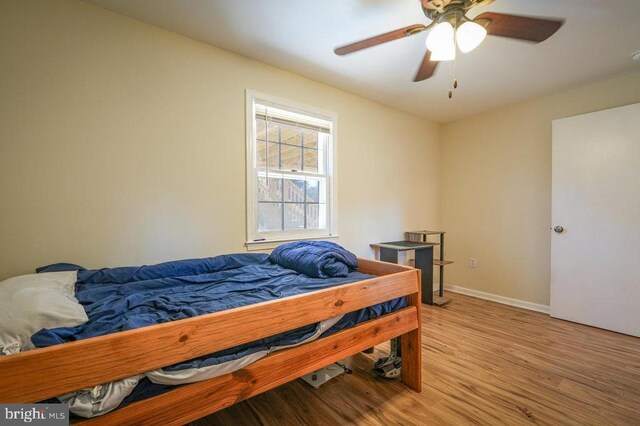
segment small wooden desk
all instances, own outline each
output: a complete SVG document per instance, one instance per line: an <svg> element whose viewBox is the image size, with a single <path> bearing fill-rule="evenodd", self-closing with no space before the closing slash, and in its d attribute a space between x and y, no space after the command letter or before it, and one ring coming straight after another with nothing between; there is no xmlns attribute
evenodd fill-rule
<svg viewBox="0 0 640 426"><path fill-rule="evenodd" d="M380 260L392 263L398 263L398 252L415 250L415 267L421 270L422 278L422 303L433 305L433 246L438 244L427 242L396 241L392 242L386 242L369 245L380 249Z"/></svg>

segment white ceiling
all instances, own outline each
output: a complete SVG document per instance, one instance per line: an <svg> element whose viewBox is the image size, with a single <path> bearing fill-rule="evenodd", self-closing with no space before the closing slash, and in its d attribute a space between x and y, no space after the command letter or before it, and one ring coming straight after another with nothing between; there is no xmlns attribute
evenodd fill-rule
<svg viewBox="0 0 640 426"><path fill-rule="evenodd" d="M419 83L411 82L425 52L426 32L342 57L333 54L334 47L416 23L428 23L417 0L91 0L85 0L102 7L185 35L417 115L443 122L576 86L634 72L640 72L640 61L632 61L629 56L640 47L640 0L497 0L491 5L475 9L469 17L487 11L566 19L565 25L550 39L538 45L489 36L480 47L468 54L460 54L457 64L457 75L460 85L451 101L447 96L452 67L449 63L441 64L433 78Z"/></svg>

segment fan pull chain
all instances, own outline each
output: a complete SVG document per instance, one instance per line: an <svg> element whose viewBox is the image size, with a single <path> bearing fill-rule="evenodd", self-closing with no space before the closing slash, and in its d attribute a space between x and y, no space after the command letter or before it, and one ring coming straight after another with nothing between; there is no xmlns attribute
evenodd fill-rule
<svg viewBox="0 0 640 426"><path fill-rule="evenodd" d="M453 91L458 88L457 71L457 51L453 61L452 70L452 84L450 87L448 94L448 99L452 99L453 95ZM458 25L457 19L454 25L454 33L457 33L457 23Z"/></svg>
<svg viewBox="0 0 640 426"><path fill-rule="evenodd" d="M448 96L450 100L453 96L453 91L458 88L457 69L457 59L454 59L452 77L452 84L449 91Z"/></svg>
<svg viewBox="0 0 640 426"><path fill-rule="evenodd" d="M454 74L453 85L453 89L457 89L458 88L457 69L457 54L456 57L454 59L454 65L453 63L454 69Z"/></svg>
<svg viewBox="0 0 640 426"><path fill-rule="evenodd" d="M450 85L448 93L448 97L450 100L453 96L453 90L457 84L454 82L456 82L455 75L455 63L456 59L454 59L454 63L451 65L450 80L452 82Z"/></svg>

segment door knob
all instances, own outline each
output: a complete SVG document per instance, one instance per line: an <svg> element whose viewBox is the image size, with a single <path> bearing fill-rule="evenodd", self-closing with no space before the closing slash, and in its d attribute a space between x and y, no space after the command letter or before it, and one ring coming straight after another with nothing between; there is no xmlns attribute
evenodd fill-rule
<svg viewBox="0 0 640 426"><path fill-rule="evenodd" d="M556 226L552 229L557 233L562 233L564 230L565 229L561 226Z"/></svg>

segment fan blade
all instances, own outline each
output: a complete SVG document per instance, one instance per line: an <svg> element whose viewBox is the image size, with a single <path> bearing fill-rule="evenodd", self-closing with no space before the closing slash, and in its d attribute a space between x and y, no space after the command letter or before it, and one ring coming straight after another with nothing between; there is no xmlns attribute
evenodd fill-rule
<svg viewBox="0 0 640 426"><path fill-rule="evenodd" d="M427 28L424 25L418 24L413 25L375 36L367 39L343 46L339 47L334 50L334 53L338 55L345 55L364 49L381 44L412 35L422 31Z"/></svg>
<svg viewBox="0 0 640 426"><path fill-rule="evenodd" d="M425 80L431 77L439 63L438 61L430 61L431 53L428 49L422 62L414 79L414 82L417 82Z"/></svg>
<svg viewBox="0 0 640 426"><path fill-rule="evenodd" d="M490 23L486 27L488 34L498 36L530 41L539 43L551 37L563 24L565 20L545 19L513 15L489 12L486 12L476 17L473 21L487 21Z"/></svg>

